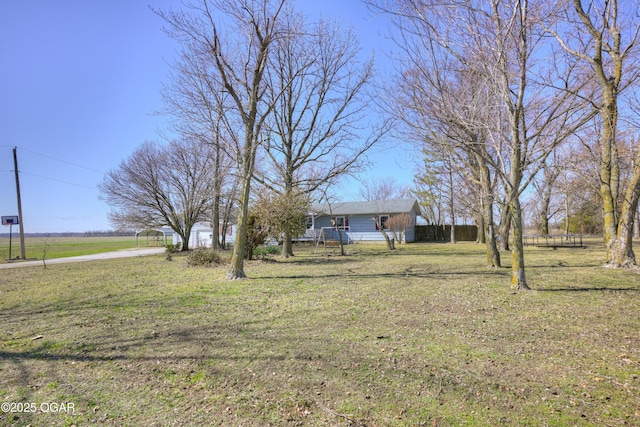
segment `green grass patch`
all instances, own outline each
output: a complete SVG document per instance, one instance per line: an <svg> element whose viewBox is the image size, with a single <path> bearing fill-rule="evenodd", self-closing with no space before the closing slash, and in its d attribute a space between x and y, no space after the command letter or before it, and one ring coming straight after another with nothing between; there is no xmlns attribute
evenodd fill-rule
<svg viewBox="0 0 640 427"><path fill-rule="evenodd" d="M35 259L40 260L44 257L47 259L68 257L101 253L136 247L136 238L133 236L120 236L116 237L25 237L25 250L27 259ZM9 257L9 238L0 238L0 263L5 262ZM18 236L14 236L11 240L11 254L12 258L19 257L21 253L20 240Z"/></svg>
<svg viewBox="0 0 640 427"><path fill-rule="evenodd" d="M184 255L167 262L164 255L149 257L6 270L0 278L0 391L2 401L49 402L62 399L75 403L75 414L0 414L0 425L208 425L279 426L314 425L353 426L640 425L640 280L637 272L601 268L603 249L596 241L585 249L526 248L528 281L535 291L512 294L509 289L510 269L486 270L482 246L467 243L402 245L391 253L379 245L358 245L351 256L341 257L334 252L296 246L294 259L246 262L250 280L223 281L227 267L190 268Z"/></svg>

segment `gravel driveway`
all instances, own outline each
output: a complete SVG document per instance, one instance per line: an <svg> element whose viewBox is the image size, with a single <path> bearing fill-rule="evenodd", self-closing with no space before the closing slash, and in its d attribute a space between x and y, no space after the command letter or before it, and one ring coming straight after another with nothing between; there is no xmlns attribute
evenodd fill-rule
<svg viewBox="0 0 640 427"><path fill-rule="evenodd" d="M97 254L77 256L73 257L48 259L46 261L47 265L98 260L120 258L145 256L161 254L165 252L165 247L155 248L135 248ZM35 260L33 261L16 261L0 264L0 269L16 268L20 267L39 266L43 265L43 260Z"/></svg>

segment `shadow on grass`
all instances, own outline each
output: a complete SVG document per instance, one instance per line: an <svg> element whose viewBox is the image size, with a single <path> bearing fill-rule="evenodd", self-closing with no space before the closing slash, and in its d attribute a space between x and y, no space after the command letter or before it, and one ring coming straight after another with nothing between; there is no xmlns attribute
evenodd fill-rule
<svg viewBox="0 0 640 427"><path fill-rule="evenodd" d="M19 352L0 351L0 360L31 360L54 361L62 361L60 360L69 361L84 362L105 361L109 361L126 359L128 358L122 355L118 356L99 356L72 354L57 354L46 351L42 351L42 349L36 349L34 350Z"/></svg>
<svg viewBox="0 0 640 427"><path fill-rule="evenodd" d="M352 263L361 259L354 255L346 255L342 256L337 254L327 255L318 254L318 255L302 257L295 257L284 259L280 258L276 258L275 261L283 264L300 265L322 265L339 264Z"/></svg>
<svg viewBox="0 0 640 427"><path fill-rule="evenodd" d="M619 292L640 293L640 289L636 288L631 288L611 287L613 288L599 286L601 287L590 287L572 288L568 287L556 288L538 288L534 290L541 292Z"/></svg>
<svg viewBox="0 0 640 427"><path fill-rule="evenodd" d="M548 263L550 264L540 264L534 265L526 264L526 270L541 269L588 269L597 268L600 266L597 264L584 264L566 265L554 264Z"/></svg>
<svg viewBox="0 0 640 427"><path fill-rule="evenodd" d="M363 273L355 272L347 274L332 274L334 273L307 275L303 274L286 275L262 276L259 279L336 279L391 279L414 278L436 279L460 276L482 276L484 277L507 276L511 275L509 270L503 268L499 270L473 271L465 271L459 270L447 272L445 271L419 272L403 271L405 272L377 273Z"/></svg>
<svg viewBox="0 0 640 427"><path fill-rule="evenodd" d="M497 269L483 268L481 267L476 270L468 270L452 269L451 271L441 270L432 270L416 271L412 266L402 271L371 273L356 271L352 269L343 270L343 273L322 272L316 271L316 274L285 274L252 276L250 279L254 279L259 280L263 279L298 280L305 279L309 280L318 279L402 279L413 278L436 279L447 279L447 278L468 276L475 277L509 277L511 274L511 267L504 266Z"/></svg>
<svg viewBox="0 0 640 427"><path fill-rule="evenodd" d="M239 356L218 357L202 355L198 356L188 355L173 355L169 356L163 355L136 356L123 354L117 355L85 355L62 353L55 354L48 352L42 352L38 350L32 350L21 352L12 352L0 351L0 360L12 360L16 361L29 360L37 360L49 362L63 361L84 362L109 362L121 360L138 361L149 361L154 362L160 360L168 361L191 360L197 361L218 360L256 360L260 359L269 360L284 360L287 358L282 355L264 355L257 357L255 355Z"/></svg>
<svg viewBox="0 0 640 427"><path fill-rule="evenodd" d="M301 328L287 324L288 319L312 315L321 315L323 310L301 307L295 311L288 310L275 315L269 310L255 314L253 319L228 319L211 322L205 326L190 326L176 325L173 321L161 320L153 315L128 324L126 317L113 318L111 323L101 326L107 329L94 334L90 338L80 337L65 337L62 342L54 340L42 340L36 348L19 351L11 351L0 349L0 360L12 360L17 362L27 360L93 362L108 362L120 360L142 361L217 360L282 360L286 358L283 354L271 353L260 350L260 346L272 346L277 341L286 351L299 345ZM46 333L52 337L65 335L60 330ZM240 347L243 347L243 354L226 350ZM67 309L81 311L87 307L75 306ZM310 334L303 334L308 341L316 342ZM80 323L92 323L90 319L79 318ZM114 307L102 306L100 310L110 310ZM323 341L317 341L318 348L323 348ZM198 319L203 322L207 321L207 317ZM261 307L260 303L256 302L254 307ZM243 346L239 343L247 343L253 345ZM290 354L290 350L283 353Z"/></svg>

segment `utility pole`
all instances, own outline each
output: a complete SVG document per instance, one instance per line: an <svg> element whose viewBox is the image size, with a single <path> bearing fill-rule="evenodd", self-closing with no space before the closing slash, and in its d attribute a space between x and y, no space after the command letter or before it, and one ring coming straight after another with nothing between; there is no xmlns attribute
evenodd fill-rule
<svg viewBox="0 0 640 427"><path fill-rule="evenodd" d="M22 211L21 201L21 197L19 179L19 175L17 157L17 147L14 147L13 151L14 165L17 198L18 214L18 218L20 234L21 252L21 257L24 261L26 258L26 254L24 236L24 231Z"/></svg>

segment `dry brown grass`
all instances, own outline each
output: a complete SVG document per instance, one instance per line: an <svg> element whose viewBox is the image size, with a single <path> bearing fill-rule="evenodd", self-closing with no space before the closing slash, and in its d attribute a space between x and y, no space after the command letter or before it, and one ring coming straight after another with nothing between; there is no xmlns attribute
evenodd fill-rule
<svg viewBox="0 0 640 427"><path fill-rule="evenodd" d="M593 242L588 249L527 249L528 278L535 291L515 294L509 293L509 270L491 271L484 268L482 248L471 244L404 245L392 253L379 246L359 246L355 255L344 257L298 248L297 257L287 261L247 263L251 279L232 282L221 280L223 269L188 268L184 256L169 262L161 256L6 271L0 281L0 402L74 402L75 413L0 413L0 425L236 426L351 426L640 425L640 280L636 273L601 268L602 248Z"/></svg>

